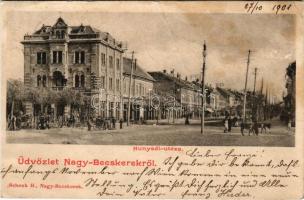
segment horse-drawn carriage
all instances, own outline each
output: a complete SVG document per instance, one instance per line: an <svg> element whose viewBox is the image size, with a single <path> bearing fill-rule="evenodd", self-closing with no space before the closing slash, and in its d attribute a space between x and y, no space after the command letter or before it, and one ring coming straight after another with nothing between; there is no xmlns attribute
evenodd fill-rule
<svg viewBox="0 0 304 200"><path fill-rule="evenodd" d="M242 135L244 135L244 131L247 130L248 130L248 134L253 133L257 135L260 133L267 132L267 128L269 131L271 128L271 123L269 122L241 122L240 128L241 126L241 131Z"/></svg>

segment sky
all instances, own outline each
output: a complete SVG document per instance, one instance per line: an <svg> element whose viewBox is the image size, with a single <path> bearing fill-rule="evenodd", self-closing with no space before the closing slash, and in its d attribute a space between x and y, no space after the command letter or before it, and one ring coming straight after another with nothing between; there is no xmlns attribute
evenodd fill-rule
<svg viewBox="0 0 304 200"><path fill-rule="evenodd" d="M294 15L285 15L263 14L256 15L236 14L164 13L129 13L93 12L22 12L9 12L7 16L9 20L6 20L6 31L4 46L4 67L10 69L5 71L7 78L23 78L23 48L21 42L26 33L31 34L43 25L54 25L58 17L62 17L68 25L90 25L102 31L110 33L115 39L127 43L129 49L125 56L130 56L130 51L134 51L139 64L147 71L157 71L165 69L169 71L173 69L184 77L201 73L202 61L202 45L205 40L207 45L206 82L211 84L223 83L225 87L240 90L244 89L248 50L252 50L249 67L248 88L252 91L254 80L254 68L258 67L257 80L257 88L260 88L261 79L264 78L264 86L268 85L274 95L281 99L285 86L285 70L289 63L295 61L295 28L296 24Z"/></svg>

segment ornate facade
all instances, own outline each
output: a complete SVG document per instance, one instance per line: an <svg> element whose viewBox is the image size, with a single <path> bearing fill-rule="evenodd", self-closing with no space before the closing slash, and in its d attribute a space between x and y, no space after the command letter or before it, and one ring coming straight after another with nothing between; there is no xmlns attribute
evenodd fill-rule
<svg viewBox="0 0 304 200"><path fill-rule="evenodd" d="M122 97L121 92L123 76L123 55L124 51L121 43L114 39L109 33L103 32L92 27L83 25L75 26L68 26L63 19L59 18L53 26L42 25L41 28L30 35L25 35L22 43L24 47L24 78L26 86L39 88L44 87L59 91L67 87L79 90L88 96L98 95L100 104L99 102L98 108L94 110L95 114L103 115L105 117L111 117L122 118ZM70 105L52 105L55 117L66 114L70 111ZM29 101L26 105L28 113L34 113L34 107ZM92 78L96 78L98 82L97 86L92 85Z"/></svg>

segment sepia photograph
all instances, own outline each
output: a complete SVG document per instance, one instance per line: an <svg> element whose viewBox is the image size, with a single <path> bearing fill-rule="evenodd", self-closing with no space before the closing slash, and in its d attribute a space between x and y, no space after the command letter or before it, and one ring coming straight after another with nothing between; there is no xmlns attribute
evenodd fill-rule
<svg viewBox="0 0 304 200"><path fill-rule="evenodd" d="M2 129L0 197L9 198L129 199L249 199L255 200L300 199L303 195L303 174L304 86L303 81L304 65L304 8L302 2L260 1L184 1L156 2L123 1L112 2L76 1L72 2L47 1L43 2L5 2L0 5L1 43L0 47L2 116L0 122Z"/></svg>
<svg viewBox="0 0 304 200"><path fill-rule="evenodd" d="M10 24L7 28L5 51L5 67L10 69L6 74L7 79L6 96L6 143L29 144L126 145L206 146L250 146L295 147L295 139L296 16L292 14L277 15L269 14L250 15L239 13L204 13L84 12L30 12L8 12Z"/></svg>

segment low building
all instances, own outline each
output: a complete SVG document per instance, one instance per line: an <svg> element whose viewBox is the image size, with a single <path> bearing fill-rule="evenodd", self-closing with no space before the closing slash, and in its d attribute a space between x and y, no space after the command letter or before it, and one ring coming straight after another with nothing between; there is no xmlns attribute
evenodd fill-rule
<svg viewBox="0 0 304 200"><path fill-rule="evenodd" d="M175 74L173 69L169 74L165 69L164 71L150 72L149 73L155 80L154 88L155 92L160 98L162 103L160 107L160 112L161 112L160 116L162 119L173 118L171 119L180 118L189 115L193 117L199 117L201 105L201 100L200 87L192 83L187 80L183 80L179 74Z"/></svg>
<svg viewBox="0 0 304 200"><path fill-rule="evenodd" d="M127 119L128 103L130 97L130 120L135 122L141 120L154 119L156 116L156 112L151 105L152 98L153 92L153 85L155 81L152 76L145 72L141 66L134 60L133 65L133 73L132 78L130 81L131 73L132 59L128 58L123 58L123 86L122 90L123 104L123 118L126 122ZM129 96L129 89L131 89L131 92ZM131 82L131 87L129 86Z"/></svg>
<svg viewBox="0 0 304 200"><path fill-rule="evenodd" d="M223 115L227 112L231 115L241 115L240 107L242 104L242 94L239 92L234 90L222 88L220 87L216 87L216 99L217 97L216 104L216 109L219 114L219 115Z"/></svg>

